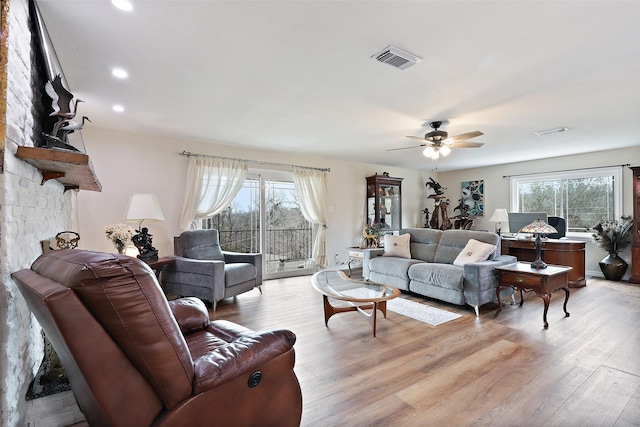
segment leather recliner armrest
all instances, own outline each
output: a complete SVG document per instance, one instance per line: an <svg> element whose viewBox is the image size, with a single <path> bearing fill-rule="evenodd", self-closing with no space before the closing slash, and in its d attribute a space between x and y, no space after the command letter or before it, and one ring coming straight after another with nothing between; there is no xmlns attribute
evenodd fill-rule
<svg viewBox="0 0 640 427"><path fill-rule="evenodd" d="M215 336L226 341L230 340L227 345L222 345L194 360L195 377L194 382L194 392L198 394L237 377L249 373L275 358L291 350L296 340L295 334L288 330L275 330L259 332L255 332L223 320L212 321L207 329Z"/></svg>
<svg viewBox="0 0 640 427"><path fill-rule="evenodd" d="M170 308L178 324L182 333L185 334L206 329L210 322L208 310L205 305L200 299L193 297L185 297L170 301L169 302Z"/></svg>

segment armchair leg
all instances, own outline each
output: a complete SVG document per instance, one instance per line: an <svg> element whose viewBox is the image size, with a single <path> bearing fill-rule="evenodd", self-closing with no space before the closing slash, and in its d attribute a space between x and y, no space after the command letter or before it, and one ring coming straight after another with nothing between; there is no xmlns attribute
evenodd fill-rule
<svg viewBox="0 0 640 427"><path fill-rule="evenodd" d="M217 301L213 300L215 301L212 301L212 307L214 313L216 310L217 305Z"/></svg>
<svg viewBox="0 0 640 427"><path fill-rule="evenodd" d="M262 292L261 285L258 285L257 287L259 290L262 295Z"/></svg>

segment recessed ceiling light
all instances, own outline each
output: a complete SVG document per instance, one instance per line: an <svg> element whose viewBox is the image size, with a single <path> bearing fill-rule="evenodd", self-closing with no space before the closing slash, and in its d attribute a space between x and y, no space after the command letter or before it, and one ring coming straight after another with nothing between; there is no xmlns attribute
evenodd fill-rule
<svg viewBox="0 0 640 427"><path fill-rule="evenodd" d="M112 4L119 9L125 11L131 11L133 10L133 6L130 0L111 0Z"/></svg>
<svg viewBox="0 0 640 427"><path fill-rule="evenodd" d="M566 127L562 126L562 127L555 128L546 130L536 131L533 133L538 136L542 136L555 133L561 133L570 130Z"/></svg>
<svg viewBox="0 0 640 427"><path fill-rule="evenodd" d="M118 68L113 68L112 71L112 75L118 78L123 79L127 78L128 77L128 73L124 69Z"/></svg>
<svg viewBox="0 0 640 427"><path fill-rule="evenodd" d="M116 112L124 112L124 107L120 105L113 105L112 109Z"/></svg>

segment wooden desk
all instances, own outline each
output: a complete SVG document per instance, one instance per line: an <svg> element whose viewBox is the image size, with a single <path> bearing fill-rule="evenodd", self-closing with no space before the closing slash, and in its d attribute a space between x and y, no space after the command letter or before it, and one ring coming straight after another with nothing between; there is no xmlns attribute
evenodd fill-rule
<svg viewBox="0 0 640 427"><path fill-rule="evenodd" d="M538 269L532 268L530 264L518 262L510 265L496 267L500 275L499 284L496 290L496 293L499 303L498 313L502 310L502 304L500 298L500 291L505 288L510 287L520 290L520 306L523 306L523 290L531 290L544 300L543 322L545 330L548 328L547 313L552 292L561 289L565 290L565 299L563 308L565 313L565 317L571 316L567 310L567 304L570 293L567 283L568 279L568 274L571 270L571 267L549 265L546 269Z"/></svg>
<svg viewBox="0 0 640 427"><path fill-rule="evenodd" d="M569 274L569 287L581 287L586 285L585 262L585 249L586 243L582 241L572 240L547 239L542 241L541 248L541 256L543 261L548 264L567 266L573 267ZM507 238L503 237L501 240L501 253L504 255L511 255L516 257L520 261L535 261L536 255L534 239L523 239Z"/></svg>

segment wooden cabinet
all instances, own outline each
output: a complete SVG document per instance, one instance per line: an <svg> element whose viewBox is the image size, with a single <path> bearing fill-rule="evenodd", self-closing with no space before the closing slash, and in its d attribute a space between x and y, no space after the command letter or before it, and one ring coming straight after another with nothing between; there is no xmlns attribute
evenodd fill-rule
<svg viewBox="0 0 640 427"><path fill-rule="evenodd" d="M633 173L633 232L631 254L631 274L629 282L639 284L640 282L640 166L630 168Z"/></svg>
<svg viewBox="0 0 640 427"><path fill-rule="evenodd" d="M366 177L367 187L366 207L367 217L367 224L379 224L384 231L395 231L402 228L401 220L402 216L401 189L401 185L403 178L395 178L384 175L377 175Z"/></svg>
<svg viewBox="0 0 640 427"><path fill-rule="evenodd" d="M585 242L572 240L546 239L541 244L541 255L542 259L545 263L559 266L569 266L573 268L569 273L569 287L581 287L586 285L585 256ZM504 255L511 255L516 257L520 261L534 261L536 257L535 244L533 239L522 239L502 238L501 243L501 253Z"/></svg>

